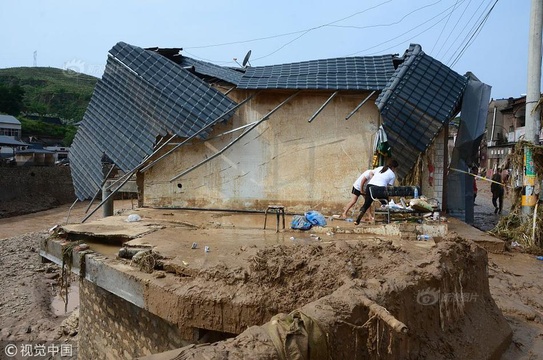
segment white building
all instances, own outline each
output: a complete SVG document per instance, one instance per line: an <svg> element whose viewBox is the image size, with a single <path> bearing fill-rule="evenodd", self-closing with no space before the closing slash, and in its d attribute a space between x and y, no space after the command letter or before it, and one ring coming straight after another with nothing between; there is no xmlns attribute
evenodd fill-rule
<svg viewBox="0 0 543 360"><path fill-rule="evenodd" d="M0 157L8 157L13 156L15 150L19 149L22 146L26 146L27 144L20 141L21 137L21 125L20 121L13 116L9 115L0 114Z"/></svg>

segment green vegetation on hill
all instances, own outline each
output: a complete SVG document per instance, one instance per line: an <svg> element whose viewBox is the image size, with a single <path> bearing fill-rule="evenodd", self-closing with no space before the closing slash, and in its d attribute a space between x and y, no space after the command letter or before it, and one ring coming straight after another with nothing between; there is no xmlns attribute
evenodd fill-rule
<svg viewBox="0 0 543 360"><path fill-rule="evenodd" d="M56 116L71 124L81 120L92 95L93 90L98 79L91 76L55 68L35 67L19 67L15 68L0 69L0 90L5 89L10 92L24 90L20 112L30 114ZM0 111L8 113L8 111L0 109Z"/></svg>
<svg viewBox="0 0 543 360"><path fill-rule="evenodd" d="M77 128L73 125L56 125L36 120L28 119L24 117L18 117L21 123L23 137L35 136L42 139L56 139L55 141L65 146L70 146L75 136Z"/></svg>
<svg viewBox="0 0 543 360"><path fill-rule="evenodd" d="M75 135L76 128L73 124L82 120L84 114L92 95L94 87L98 79L88 75L55 68L33 67L14 68L0 69L0 113L5 113L16 116L21 121L23 137L36 136L42 138L56 139L64 145L69 147ZM55 125L42 121L46 117L56 117L62 119L62 125ZM25 118L24 114L33 114L32 119Z"/></svg>

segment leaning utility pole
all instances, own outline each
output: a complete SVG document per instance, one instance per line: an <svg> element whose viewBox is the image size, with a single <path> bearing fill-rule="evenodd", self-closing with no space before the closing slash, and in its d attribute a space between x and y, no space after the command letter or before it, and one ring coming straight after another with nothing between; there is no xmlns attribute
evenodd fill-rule
<svg viewBox="0 0 543 360"><path fill-rule="evenodd" d="M542 44L543 12L543 0L532 0L531 4L528 57L528 80L527 85L526 108L525 137L526 141L532 144L539 144L540 120L540 110L539 103L541 96L540 82L541 84ZM524 147L524 186L522 194L522 214L529 215L533 214L537 198L534 192L536 176L532 153L532 149L529 145Z"/></svg>

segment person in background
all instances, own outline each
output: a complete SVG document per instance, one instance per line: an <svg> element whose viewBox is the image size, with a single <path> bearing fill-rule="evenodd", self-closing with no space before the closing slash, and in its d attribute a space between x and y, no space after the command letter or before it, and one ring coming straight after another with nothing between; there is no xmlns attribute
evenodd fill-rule
<svg viewBox="0 0 543 360"><path fill-rule="evenodd" d="M475 206L475 200L477 196L478 189L477 187L476 176L474 176L473 179L473 200ZM474 166L471 168L471 172L476 175L478 175L478 167L476 166Z"/></svg>
<svg viewBox="0 0 543 360"><path fill-rule="evenodd" d="M395 171L398 166L398 162L396 160L390 159L385 166L377 168L373 170L374 175L369 181L364 197L365 201L356 220L354 224L357 225L359 224L361 219L369 208L370 208L373 201L370 191L371 187L384 187L393 185L396 177Z"/></svg>
<svg viewBox="0 0 543 360"><path fill-rule="evenodd" d="M491 179L493 182L491 183L492 203L495 208L494 214L502 214L503 203L504 191L504 187L502 183L501 171L498 171L493 175Z"/></svg>
<svg viewBox="0 0 543 360"><path fill-rule="evenodd" d="M368 169L361 174L353 184L352 191L351 190L352 195L350 201L344 209L342 216L342 218L347 218L349 210L355 205L359 197L366 194L366 188L368 181L372 178L374 173L372 169Z"/></svg>
<svg viewBox="0 0 543 360"><path fill-rule="evenodd" d="M502 181L504 188L505 195L508 195L509 191L509 185L510 173L509 169L505 168L504 167L501 173Z"/></svg>

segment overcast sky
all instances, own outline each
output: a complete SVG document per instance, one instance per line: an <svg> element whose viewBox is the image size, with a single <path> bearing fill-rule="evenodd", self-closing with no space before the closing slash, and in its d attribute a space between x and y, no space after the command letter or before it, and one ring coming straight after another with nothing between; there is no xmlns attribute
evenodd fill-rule
<svg viewBox="0 0 543 360"><path fill-rule="evenodd" d="M98 77L103 73L108 50L120 41L142 47L179 47L184 49L182 54L222 65L235 66L234 57L240 64L251 49L250 65L256 66L335 57L403 54L411 42L420 44L424 52L462 74L471 71L482 81L492 86L492 98L516 97L526 93L530 0L271 0L199 0L108 0L71 1L65 0L3 0L0 6L0 21L3 30L0 34L0 68L33 66L36 58L37 65L61 68L70 67Z"/></svg>

